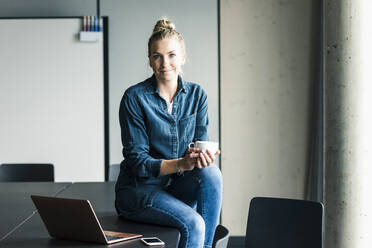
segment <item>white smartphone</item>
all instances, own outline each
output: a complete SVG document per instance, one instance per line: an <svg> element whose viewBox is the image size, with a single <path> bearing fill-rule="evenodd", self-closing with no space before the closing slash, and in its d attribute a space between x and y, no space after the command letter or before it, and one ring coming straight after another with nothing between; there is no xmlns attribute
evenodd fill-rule
<svg viewBox="0 0 372 248"><path fill-rule="evenodd" d="M156 237L151 237L147 238L141 238L141 241L145 244L149 246L156 246L165 245L165 243L163 241Z"/></svg>

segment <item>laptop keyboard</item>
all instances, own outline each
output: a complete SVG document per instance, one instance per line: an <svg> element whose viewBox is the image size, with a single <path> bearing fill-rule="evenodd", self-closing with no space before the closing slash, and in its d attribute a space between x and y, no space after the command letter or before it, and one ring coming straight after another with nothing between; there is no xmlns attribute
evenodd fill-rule
<svg viewBox="0 0 372 248"><path fill-rule="evenodd" d="M119 239L123 237L117 236L105 235L107 240L109 241Z"/></svg>

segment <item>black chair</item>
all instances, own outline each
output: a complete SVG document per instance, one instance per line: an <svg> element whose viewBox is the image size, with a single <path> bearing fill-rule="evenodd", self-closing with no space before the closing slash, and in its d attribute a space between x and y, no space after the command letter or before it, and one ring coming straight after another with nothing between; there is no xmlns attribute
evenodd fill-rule
<svg viewBox="0 0 372 248"><path fill-rule="evenodd" d="M110 164L109 171L109 176L108 181L117 181L118 175L119 177L120 169L120 164L112 164L111 166Z"/></svg>
<svg viewBox="0 0 372 248"><path fill-rule="evenodd" d="M245 244L245 248L300 248L322 248L323 219L323 207L322 203L302 200L272 198L256 197L251 200L249 210Z"/></svg>
<svg viewBox="0 0 372 248"><path fill-rule="evenodd" d="M213 241L212 248L226 248L228 243L229 237L229 230L225 227L222 225L218 225L215 231L215 233Z"/></svg>
<svg viewBox="0 0 372 248"><path fill-rule="evenodd" d="M51 164L1 164L0 169L0 182L54 182L54 166Z"/></svg>

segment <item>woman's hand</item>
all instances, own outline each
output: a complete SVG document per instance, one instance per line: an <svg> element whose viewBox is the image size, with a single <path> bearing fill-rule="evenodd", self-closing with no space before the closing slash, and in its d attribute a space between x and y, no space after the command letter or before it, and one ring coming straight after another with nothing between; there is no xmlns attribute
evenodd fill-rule
<svg viewBox="0 0 372 248"><path fill-rule="evenodd" d="M179 166L182 171L188 171L194 169L195 166L199 157L199 149L197 148L189 148L186 153L185 157L181 160L180 166Z"/></svg>
<svg viewBox="0 0 372 248"><path fill-rule="evenodd" d="M220 154L220 150L217 150L215 154L213 154L208 150L204 152L202 150L201 152L199 148L189 148L184 158L180 160L179 168L183 171L188 171L193 169L196 167L200 169L204 168L213 164L215 160L215 156Z"/></svg>
<svg viewBox="0 0 372 248"><path fill-rule="evenodd" d="M204 168L213 164L215 160L215 156L220 154L220 150L217 150L215 154L213 154L208 150L205 151L207 152L201 151L199 154L199 158L197 158L196 165L198 169Z"/></svg>

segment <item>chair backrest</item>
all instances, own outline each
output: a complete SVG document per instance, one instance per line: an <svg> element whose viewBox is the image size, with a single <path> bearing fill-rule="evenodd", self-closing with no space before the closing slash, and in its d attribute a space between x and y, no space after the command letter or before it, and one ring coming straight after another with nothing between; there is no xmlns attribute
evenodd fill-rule
<svg viewBox="0 0 372 248"><path fill-rule="evenodd" d="M54 166L51 164L1 164L0 169L0 182L39 182L45 181L54 182Z"/></svg>
<svg viewBox="0 0 372 248"><path fill-rule="evenodd" d="M109 176L108 181L117 181L118 175L119 177L120 169L120 164L112 164L111 166L110 164L109 171Z"/></svg>
<svg viewBox="0 0 372 248"><path fill-rule="evenodd" d="M218 225L215 231L215 233L212 248L226 248L228 243L229 237L229 230L225 227L222 225Z"/></svg>
<svg viewBox="0 0 372 248"><path fill-rule="evenodd" d="M262 247L269 248L322 248L323 224L323 207L322 203L302 200L272 198L256 197L251 200L249 210L246 234L245 247L254 248Z"/></svg>

